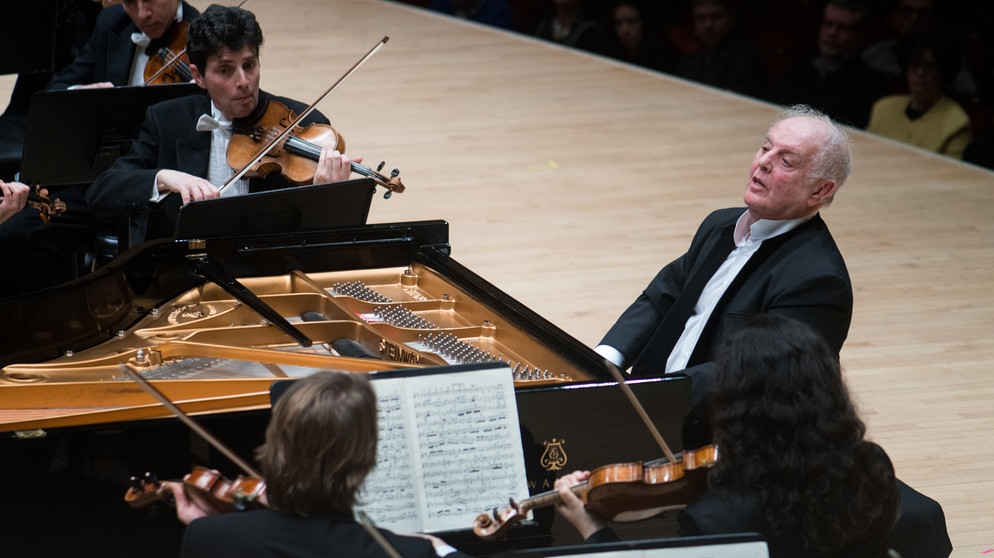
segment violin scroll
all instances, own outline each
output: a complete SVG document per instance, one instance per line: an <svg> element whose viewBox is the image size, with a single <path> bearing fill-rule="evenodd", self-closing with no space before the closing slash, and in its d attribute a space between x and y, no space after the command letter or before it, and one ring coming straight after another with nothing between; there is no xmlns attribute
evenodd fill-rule
<svg viewBox="0 0 994 558"><path fill-rule="evenodd" d="M52 217L62 215L67 209L66 203L57 198L53 200L48 197L48 191L36 183L33 191L29 192L26 205L38 210L40 217L45 224L49 223ZM0 193L0 200L4 196Z"/></svg>
<svg viewBox="0 0 994 558"><path fill-rule="evenodd" d="M513 499L509 499L509 506L502 511L498 511L495 507L490 514L486 513L482 513L475 518L473 528L473 532L480 538L486 540L496 539L505 536L507 529L520 522L523 518L527 516L527 510L518 505Z"/></svg>

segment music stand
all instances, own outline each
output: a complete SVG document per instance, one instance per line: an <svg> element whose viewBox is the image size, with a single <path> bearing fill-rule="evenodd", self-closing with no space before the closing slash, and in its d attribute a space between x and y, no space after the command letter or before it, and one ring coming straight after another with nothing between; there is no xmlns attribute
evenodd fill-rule
<svg viewBox="0 0 994 558"><path fill-rule="evenodd" d="M323 230L339 227L365 225L376 186L372 179L362 178L348 181L296 187L188 203L180 209L174 235L176 240L203 239L232 236L257 235Z"/></svg>
<svg viewBox="0 0 994 558"><path fill-rule="evenodd" d="M629 541L554 547L505 552L497 555L502 558L618 558L622 557L641 558L769 558L768 544L757 534L751 533L717 535Z"/></svg>
<svg viewBox="0 0 994 558"><path fill-rule="evenodd" d="M172 84L146 87L126 87L48 91L37 92L31 99L21 164L20 181L30 184L40 183L44 186L88 185L118 158L128 153L133 140L137 138L144 120L147 107L166 100L206 92L195 84Z"/></svg>

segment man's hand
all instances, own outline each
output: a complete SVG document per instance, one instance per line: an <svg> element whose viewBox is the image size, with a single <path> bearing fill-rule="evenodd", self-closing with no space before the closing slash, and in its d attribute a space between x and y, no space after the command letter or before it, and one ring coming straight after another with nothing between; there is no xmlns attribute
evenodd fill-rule
<svg viewBox="0 0 994 558"><path fill-rule="evenodd" d="M336 150L331 150L323 148L320 155L313 182L315 184L321 184L331 182L337 182L347 180L351 174L351 162L361 163L362 159L361 155L352 160L347 156Z"/></svg>
<svg viewBox="0 0 994 558"><path fill-rule="evenodd" d="M174 192L180 194L184 205L190 202L216 198L220 195L219 189L206 180L183 172L165 169L158 172L156 176L156 184L159 193L167 193Z"/></svg>
<svg viewBox="0 0 994 558"><path fill-rule="evenodd" d="M113 88L114 84L110 82L98 82L96 83L72 86L71 89L86 89L109 88Z"/></svg>
<svg viewBox="0 0 994 558"><path fill-rule="evenodd" d="M27 185L17 182L6 182L0 180L0 207L0 224L25 207L30 189Z"/></svg>
<svg viewBox="0 0 994 558"><path fill-rule="evenodd" d="M194 520L217 512L208 505L206 501L193 492L187 492L184 483L173 481L163 483L173 495L176 505L177 518L187 526Z"/></svg>
<svg viewBox="0 0 994 558"><path fill-rule="evenodd" d="M607 527L607 521L600 517L589 512L585 507L584 503L570 488L589 479L590 471L575 471L556 480L554 486L558 493L559 499L555 505L557 512L574 526L585 540L601 529Z"/></svg>

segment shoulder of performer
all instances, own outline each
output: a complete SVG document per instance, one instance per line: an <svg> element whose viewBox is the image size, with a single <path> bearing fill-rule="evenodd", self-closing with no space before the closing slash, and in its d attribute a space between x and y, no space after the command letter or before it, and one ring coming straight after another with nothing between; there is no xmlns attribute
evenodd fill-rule
<svg viewBox="0 0 994 558"><path fill-rule="evenodd" d="M260 106L263 101L263 94L272 99L282 103L299 115L310 105L299 101L285 97L270 94L260 90ZM319 110L315 109L301 122L305 125L316 123L323 124L330 124L330 120L322 113Z"/></svg>
<svg viewBox="0 0 994 558"><path fill-rule="evenodd" d="M199 10L185 1L182 2L183 10L183 20L188 22L200 16Z"/></svg>

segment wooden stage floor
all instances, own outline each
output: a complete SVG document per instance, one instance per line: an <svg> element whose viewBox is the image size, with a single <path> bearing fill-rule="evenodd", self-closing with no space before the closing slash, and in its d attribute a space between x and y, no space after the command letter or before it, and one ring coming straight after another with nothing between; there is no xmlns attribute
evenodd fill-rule
<svg viewBox="0 0 994 558"><path fill-rule="evenodd" d="M264 89L310 103L384 35L390 42L318 106L348 142L348 152L401 169L407 192L373 204L370 222L444 218L450 223L453 257L585 343L594 344L663 264L683 253L700 220L712 209L740 205L750 161L778 107L530 39L379 0L288 0L251 3L267 36L262 55ZM991 383L994 341L994 173L858 132L854 134L856 161L851 180L823 214L847 260L855 287L855 318L842 356L846 374L873 438L893 458L899 478L943 504L957 557L978 556L994 547L994 388ZM14 77L0 77L0 98L7 99ZM193 0L201 10L210 3Z"/></svg>

